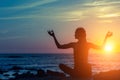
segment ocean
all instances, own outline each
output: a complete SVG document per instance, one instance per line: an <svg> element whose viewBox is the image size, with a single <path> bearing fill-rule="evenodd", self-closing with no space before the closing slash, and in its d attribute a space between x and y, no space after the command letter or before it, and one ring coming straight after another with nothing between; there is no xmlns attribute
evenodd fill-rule
<svg viewBox="0 0 120 80"><path fill-rule="evenodd" d="M63 63L73 68L73 54L69 54L57 53L56 54L50 53L38 53L40 54L36 53L26 54L20 53L22 54L15 53L17 54L0 54L0 70L4 70L7 72L3 74L0 74L0 78L7 79L5 78L13 77L12 74L15 73L14 71L10 70L13 66L18 66L22 68L24 68L24 70L19 71L20 74L24 73L28 69L32 69L34 70L30 70L34 72L32 73L35 73L34 69L38 70L38 69L49 70L58 71L62 72L61 71L58 66L61 63ZM89 59L88 61L91 65L92 63L92 70L93 74L100 73L98 72L103 72L111 70L116 70L120 69L120 56L119 52L118 54L96 54L91 53L88 58ZM5 74L9 74L9 76L4 76Z"/></svg>

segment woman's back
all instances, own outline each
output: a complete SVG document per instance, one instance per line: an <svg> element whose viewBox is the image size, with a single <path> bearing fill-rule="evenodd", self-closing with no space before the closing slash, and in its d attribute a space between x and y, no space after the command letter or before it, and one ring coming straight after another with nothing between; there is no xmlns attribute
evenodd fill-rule
<svg viewBox="0 0 120 80"><path fill-rule="evenodd" d="M78 42L76 43L75 43L73 48L74 54L74 68L76 69L80 69L83 65L84 67L84 63L85 65L88 64L88 56L89 46L87 42Z"/></svg>

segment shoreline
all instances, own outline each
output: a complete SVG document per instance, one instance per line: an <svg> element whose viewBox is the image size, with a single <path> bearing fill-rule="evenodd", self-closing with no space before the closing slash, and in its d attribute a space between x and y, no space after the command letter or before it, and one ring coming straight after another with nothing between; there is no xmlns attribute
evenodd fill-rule
<svg viewBox="0 0 120 80"><path fill-rule="evenodd" d="M0 76L0 80L120 80L120 75L119 77L120 71L120 70L112 70L105 72L101 72L92 76L91 78L78 78L80 79L73 78L69 76L68 76L64 73L56 71L47 70L39 69L35 69L31 68L30 70L30 68L25 71L26 70L22 68L17 66L15 66L10 69L8 70L10 71L1 70L0 68L0 75L2 75L5 77L3 79L2 76ZM12 71L15 73L10 73L10 74L7 72ZM23 70L23 73L20 73L21 70Z"/></svg>

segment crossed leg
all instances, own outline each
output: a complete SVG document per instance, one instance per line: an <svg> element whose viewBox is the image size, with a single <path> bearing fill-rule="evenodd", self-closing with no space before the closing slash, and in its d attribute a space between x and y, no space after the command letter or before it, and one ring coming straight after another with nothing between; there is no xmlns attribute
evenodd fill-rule
<svg viewBox="0 0 120 80"><path fill-rule="evenodd" d="M84 70L85 69L78 71L80 70L75 70L69 67L64 64L59 64L59 68L65 73L71 76L72 77L90 77L91 75L91 67L89 66ZM86 70L86 71L85 72L85 70Z"/></svg>

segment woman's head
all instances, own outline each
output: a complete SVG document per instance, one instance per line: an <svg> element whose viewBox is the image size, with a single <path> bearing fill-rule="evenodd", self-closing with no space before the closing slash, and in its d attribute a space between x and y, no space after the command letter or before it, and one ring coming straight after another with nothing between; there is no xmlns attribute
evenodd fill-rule
<svg viewBox="0 0 120 80"><path fill-rule="evenodd" d="M86 38L86 32L84 28L80 27L81 28L77 28L75 32L75 38L77 39Z"/></svg>

